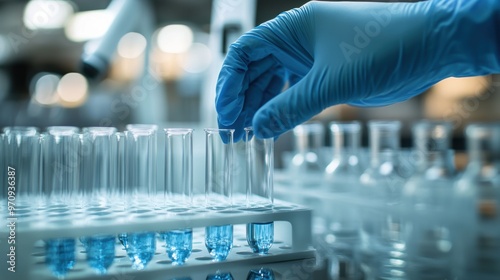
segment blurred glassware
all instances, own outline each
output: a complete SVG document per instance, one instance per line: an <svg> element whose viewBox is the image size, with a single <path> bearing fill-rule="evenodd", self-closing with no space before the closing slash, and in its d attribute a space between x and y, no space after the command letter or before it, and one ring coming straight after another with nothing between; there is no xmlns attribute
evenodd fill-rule
<svg viewBox="0 0 500 280"><path fill-rule="evenodd" d="M401 230L401 216L399 212L402 189L406 180L399 172L400 130L402 124L398 121L370 121L368 124L371 156L369 168L360 176L359 197L363 199L363 205L358 208L362 224L360 232L361 242L359 249L359 254L362 267L368 279L376 278L399 279L405 277L406 256L404 241Z"/></svg>
<svg viewBox="0 0 500 280"><path fill-rule="evenodd" d="M456 257L460 257L454 266L464 279L500 279L500 216L498 212L500 203L500 124L469 124L466 129L467 147L469 162L463 174L456 184L455 189L458 200L453 210L458 220L455 229L460 233Z"/></svg>
<svg viewBox="0 0 500 280"><path fill-rule="evenodd" d="M414 148L413 158L417 170L404 186L402 198L401 209L404 218L403 229L405 240L407 256L407 276L411 279L454 279L452 262L455 251L453 240L452 222L454 214L449 208L453 203L453 186L455 171L449 160L452 127L451 123L434 121L420 121L413 126Z"/></svg>

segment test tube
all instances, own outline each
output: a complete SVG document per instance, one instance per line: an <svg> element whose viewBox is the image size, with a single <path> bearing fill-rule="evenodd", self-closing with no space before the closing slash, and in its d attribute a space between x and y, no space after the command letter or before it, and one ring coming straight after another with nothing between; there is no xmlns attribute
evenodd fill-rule
<svg viewBox="0 0 500 280"><path fill-rule="evenodd" d="M127 204L124 204L125 192L125 134L122 132L117 132L112 135L111 141L111 160L112 162L110 170L110 195L114 203L125 208Z"/></svg>
<svg viewBox="0 0 500 280"><path fill-rule="evenodd" d="M79 143L78 128L69 126L54 126L47 128L47 132L43 140L43 174L43 184L42 188L43 192L48 198L51 204L67 205L74 202L75 195L78 190L79 169L80 165L79 150Z"/></svg>
<svg viewBox="0 0 500 280"><path fill-rule="evenodd" d="M3 159L6 166L2 168L2 173L7 171L7 169L13 169L15 173L19 174L15 179L16 196L25 203L29 203L40 202L41 195L40 172L41 161L40 152L40 136L36 127L7 127L3 129L5 134L4 141L4 146Z"/></svg>
<svg viewBox="0 0 500 280"><path fill-rule="evenodd" d="M126 184L126 192L132 199L131 203L147 203L156 193L156 131L156 126L150 125L127 125L127 131L125 131L125 140Z"/></svg>
<svg viewBox="0 0 500 280"><path fill-rule="evenodd" d="M192 159L193 141L192 137L193 129L185 128L170 128L165 130L165 175L166 195L165 200L175 203L175 207L183 207L188 208L192 206L193 183L192 179L193 161ZM192 250L192 242L193 236L191 227L190 228L178 229L165 232L159 232L166 244L166 252L174 265L183 265L190 255Z"/></svg>
<svg viewBox="0 0 500 280"><path fill-rule="evenodd" d="M129 203L133 206L147 205L152 201L156 204L156 169L157 159L156 155L157 143L156 137L157 125L140 125L127 125L125 133L125 177L125 192L127 195ZM155 252L156 244L155 232L138 232L136 233L123 233L119 234L119 238L122 244L126 244L127 253L132 263L132 268L139 270L144 269L151 260Z"/></svg>
<svg viewBox="0 0 500 280"><path fill-rule="evenodd" d="M245 131L247 171L247 206L250 207L254 206L263 207L272 207L273 203L273 183L274 161L274 139L272 138L260 139L254 136L253 128L247 127Z"/></svg>
<svg viewBox="0 0 500 280"><path fill-rule="evenodd" d="M232 190L231 182L232 174L233 140L234 129L205 129L206 137L206 172L205 177L206 181L205 190L206 205L208 209L217 210L222 210L232 206ZM216 225L207 227L205 231L206 235L205 244L209 252L216 261L222 261L226 259L232 247L233 241L233 225Z"/></svg>
<svg viewBox="0 0 500 280"><path fill-rule="evenodd" d="M272 209L273 203L273 183L274 161L274 138L259 139L255 136L252 127L246 127L245 132L247 171L247 207L252 208L267 208ZM274 221L264 221L262 222L250 223L246 225L247 242L254 253L267 254L274 241Z"/></svg>
<svg viewBox="0 0 500 280"><path fill-rule="evenodd" d="M89 127L83 129L83 144L85 147L84 152L81 156L83 157L83 177L88 179L88 185L83 186L88 200L88 205L105 206L111 192L110 186L112 181L111 176L112 176L111 171L115 164L112 153L112 146L113 136L116 131L116 129L112 127Z"/></svg>
<svg viewBox="0 0 500 280"><path fill-rule="evenodd" d="M165 151L165 182L167 199L176 203L176 206L189 207L192 205L193 191L193 138L192 140L193 129L185 128L169 128L165 130L165 142L166 146Z"/></svg>
<svg viewBox="0 0 500 280"><path fill-rule="evenodd" d="M84 193L87 207L93 206L100 207L109 207L113 173L112 171L116 164L113 151L113 146L114 136L116 129L112 127L89 127L83 129L81 154L83 166L81 177L86 184L84 186ZM88 264L92 268L99 274L105 274L115 258L115 235L94 235L81 238L84 242L86 248L87 260Z"/></svg>
<svg viewBox="0 0 500 280"><path fill-rule="evenodd" d="M220 210L232 205L232 192L231 177L233 154L233 129L205 129L206 135L206 172L205 177L206 181L205 190L206 206L211 209Z"/></svg>

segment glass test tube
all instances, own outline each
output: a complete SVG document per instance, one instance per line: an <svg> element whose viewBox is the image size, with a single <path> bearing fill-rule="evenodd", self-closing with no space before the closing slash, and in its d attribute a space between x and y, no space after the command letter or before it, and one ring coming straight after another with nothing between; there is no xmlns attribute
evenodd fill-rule
<svg viewBox="0 0 500 280"><path fill-rule="evenodd" d="M246 134L245 138L246 146L247 174L247 207L252 208L260 208L264 207L272 209L273 203L273 183L274 161L274 138L259 139L254 135L253 128L249 127L245 129ZM247 242L254 253L267 254L274 241L274 221L262 221L264 222L249 223L246 227Z"/></svg>
<svg viewBox="0 0 500 280"><path fill-rule="evenodd" d="M84 191L88 206L89 205L104 206L109 198L112 191L110 188L112 181L112 171L115 167L115 159L113 158L112 149L114 138L113 136L116 131L116 129L112 127L89 127L83 129L83 145L84 147L82 156L83 158L83 173L81 177L86 179L86 185L81 187L85 189Z"/></svg>
<svg viewBox="0 0 500 280"><path fill-rule="evenodd" d="M21 203L28 203L41 202L41 195L40 172L41 162L40 136L36 127L7 127L3 129L5 134L4 141L4 151L2 154L5 166L1 169L3 173L7 172L7 168L15 168L17 176L15 177L16 196L24 201Z"/></svg>
<svg viewBox="0 0 500 280"><path fill-rule="evenodd" d="M47 132L42 141L43 143L43 174L43 192L52 204L59 204L64 205L74 202L75 196L79 189L78 185L79 177L80 160L79 155L79 147L80 145L78 133L79 129L75 127L57 126L47 127Z"/></svg>
<svg viewBox="0 0 500 280"><path fill-rule="evenodd" d="M234 130L230 129L205 129L206 137L206 157L205 192L206 206L209 208L218 209L225 208L232 205L232 178L233 142L233 136Z"/></svg>
<svg viewBox="0 0 500 280"><path fill-rule="evenodd" d="M176 203L175 207L189 207L192 205L193 193L193 138L192 140L193 129L183 128L170 128L165 130L166 137L165 142L166 147L165 152L165 186L166 196L165 200L167 201Z"/></svg>
<svg viewBox="0 0 500 280"><path fill-rule="evenodd" d="M156 135L156 131L157 127L153 125L127 125L127 131L125 131L125 140L126 183L126 189L125 191L133 203L145 203L156 194Z"/></svg>
<svg viewBox="0 0 500 280"><path fill-rule="evenodd" d="M274 159L274 138L260 139L254 136L253 128L249 127L245 128L246 136L245 140L246 142L247 179L247 207L257 206L260 207L273 206L273 185Z"/></svg>
<svg viewBox="0 0 500 280"><path fill-rule="evenodd" d="M42 151L43 163L42 167L43 185L42 190L44 194L48 199L48 203L53 207L66 207L70 204L75 203L76 195L79 189L78 185L80 162L79 152L80 144L78 128L74 127L59 126L47 127L47 131L42 137ZM55 239L45 240L46 248L46 258L45 262L55 276L62 278L69 270L73 268L75 260L75 239L71 238L59 238Z"/></svg>
<svg viewBox="0 0 500 280"><path fill-rule="evenodd" d="M192 137L193 129L183 128L171 128L165 130L166 137L165 142L166 147L165 152L165 176L166 194L165 201L169 203L176 203L173 205L169 205L178 208L188 208L192 206L193 189L193 141ZM192 248L193 233L191 228L182 228L159 233L166 244L166 252L174 265L183 265L191 254Z"/></svg>
<svg viewBox="0 0 500 280"><path fill-rule="evenodd" d="M116 167L115 149L113 149L116 138L114 136L116 129L112 127L88 127L83 129L83 134L81 138L82 144L81 154L82 160L81 177L84 199L86 207L109 207L115 173L113 171ZM87 261L90 267L95 270L97 274L105 274L110 265L113 263L115 255L115 235L94 235L80 238L86 248Z"/></svg>
<svg viewBox="0 0 500 280"><path fill-rule="evenodd" d="M206 172L205 177L206 181L205 190L206 208L214 210L222 210L232 206L232 187L231 182L232 174L233 144L233 136L234 130L230 129L205 129L206 137ZM209 252L216 261L222 261L226 259L233 245L233 225L215 225L206 227L205 232L205 244Z"/></svg>
<svg viewBox="0 0 500 280"><path fill-rule="evenodd" d="M147 206L152 199L154 204L158 203L155 195L157 190L156 183L156 177L157 157L156 153L157 145L157 125L140 125L127 125L125 133L125 193L130 204ZM123 233L119 234L119 239L126 247L127 253L132 263L132 268L139 270L143 270L153 258L156 248L156 232L136 232L134 233Z"/></svg>
<svg viewBox="0 0 500 280"><path fill-rule="evenodd" d="M122 207L126 207L126 204L122 203L125 201L125 149L125 134L122 132L117 132L113 134L111 144L111 161L112 161L110 173L110 189L111 193L110 195L113 201L117 204Z"/></svg>

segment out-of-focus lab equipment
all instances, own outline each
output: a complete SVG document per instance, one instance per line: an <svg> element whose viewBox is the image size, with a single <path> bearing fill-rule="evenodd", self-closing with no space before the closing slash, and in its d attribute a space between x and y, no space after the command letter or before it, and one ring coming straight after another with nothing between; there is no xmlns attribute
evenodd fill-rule
<svg viewBox="0 0 500 280"><path fill-rule="evenodd" d="M300 6L307 1L223 0L116 0L98 1L26 0L0 2L0 217L8 226L0 227L0 261L6 265L0 272L1 279L93 279L100 276L121 279L446 279L496 279L500 277L499 158L500 153L499 100L497 75L446 79L415 98L389 107L362 109L342 104L332 107L277 138L258 138L252 126L238 132L228 128L218 128L215 107L216 80L230 45L245 32L287 10Z"/></svg>

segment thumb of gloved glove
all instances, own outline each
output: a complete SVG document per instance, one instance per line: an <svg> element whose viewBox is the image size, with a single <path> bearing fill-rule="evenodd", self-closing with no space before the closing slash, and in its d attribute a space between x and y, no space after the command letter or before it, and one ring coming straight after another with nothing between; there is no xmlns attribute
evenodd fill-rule
<svg viewBox="0 0 500 280"><path fill-rule="evenodd" d="M498 71L500 50L497 27L499 20L500 0L436 0L416 3L311 2L299 8L286 12L246 33L231 46L219 75L216 100L219 126L235 128L235 141L242 137L244 127L252 125L258 137L275 137L312 117L327 107L344 103L360 106L381 106L403 101L421 93L440 80L452 76L481 75ZM286 81L291 86L281 93Z"/></svg>

